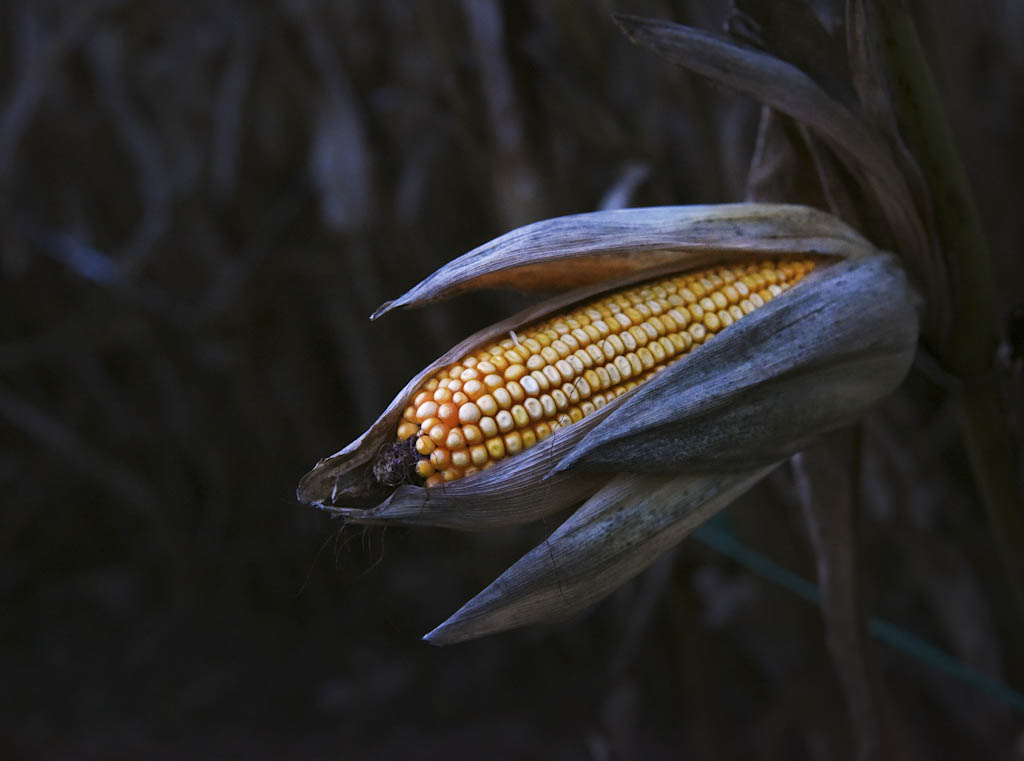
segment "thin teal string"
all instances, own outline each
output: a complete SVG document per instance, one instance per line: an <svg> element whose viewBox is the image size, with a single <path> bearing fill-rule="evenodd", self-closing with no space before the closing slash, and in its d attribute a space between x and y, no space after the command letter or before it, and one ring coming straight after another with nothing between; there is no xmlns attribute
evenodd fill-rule
<svg viewBox="0 0 1024 761"><path fill-rule="evenodd" d="M1016 710L1024 712L1024 694L982 674L942 650L888 622L877 618L870 618L869 631L878 640L976 688L1004 702ZM712 525L705 525L694 533L695 538L742 565L758 575L786 589L810 603L820 605L821 597L817 586L739 542L727 531Z"/></svg>

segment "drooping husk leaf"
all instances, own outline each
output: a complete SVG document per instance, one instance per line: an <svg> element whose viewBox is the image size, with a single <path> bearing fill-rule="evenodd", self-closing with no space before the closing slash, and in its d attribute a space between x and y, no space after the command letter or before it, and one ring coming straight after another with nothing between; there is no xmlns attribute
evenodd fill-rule
<svg viewBox="0 0 1024 761"><path fill-rule="evenodd" d="M439 645L450 644L538 622L563 620L589 607L647 568L660 556L771 471L774 465L737 473L663 476L624 474L615 477L576 512L545 541L523 557L440 626L425 636L426 641Z"/></svg>

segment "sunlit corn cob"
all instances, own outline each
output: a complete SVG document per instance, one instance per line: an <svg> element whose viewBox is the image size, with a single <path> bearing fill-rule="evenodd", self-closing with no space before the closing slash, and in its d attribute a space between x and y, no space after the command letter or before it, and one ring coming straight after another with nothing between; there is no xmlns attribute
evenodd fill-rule
<svg viewBox="0 0 1024 761"><path fill-rule="evenodd" d="M415 473L428 487L467 476L537 444L560 428L575 423L630 390L802 279L815 266L811 259L783 259L748 265L725 266L667 277L612 293L558 316L527 327L440 370L415 392L397 429L397 441L413 440L416 454Z"/></svg>

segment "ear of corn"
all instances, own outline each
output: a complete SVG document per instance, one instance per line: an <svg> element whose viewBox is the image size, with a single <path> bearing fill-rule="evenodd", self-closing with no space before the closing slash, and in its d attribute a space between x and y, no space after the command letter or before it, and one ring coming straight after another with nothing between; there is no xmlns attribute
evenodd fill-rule
<svg viewBox="0 0 1024 761"><path fill-rule="evenodd" d="M460 361L438 371L414 392L396 430L396 441L413 443L415 474L429 487L462 478L536 445L563 427L572 425L640 384L802 279L815 266L812 259L784 259L732 266L724 266L666 277L607 295L539 323L463 357Z"/></svg>
<svg viewBox="0 0 1024 761"><path fill-rule="evenodd" d="M415 376L359 438L317 463L302 479L296 493L299 501L346 515L349 520L369 520L369 507L383 520L419 521L474 528L532 521L579 501L589 482L607 467L552 471L586 438L591 453L600 428L601 440L616 435L601 422L616 417L616 427L637 431L646 410L678 427L672 410L693 397L686 384L705 363L670 362L649 381L610 405L594 401L596 412L510 459L500 468L448 483L445 489L422 489L415 469L428 470L416 448L423 421L405 418L408 406L440 372L497 345L507 338L521 344L541 320L570 312L610 291L611 285L731 264L815 258L815 273L829 283L847 270L836 270L837 264L872 260L879 252L853 229L827 213L806 207L766 204L733 204L722 206L660 207L604 211L545 220L514 230L455 259L376 312L374 318L397 307L416 307L479 288L541 288L559 293L469 337ZM747 373L744 389L758 384L784 365L800 370L797 360L825 361L820 355L842 348L832 340L818 343L815 336L797 330L803 351L788 364L789 352L766 357L767 362L744 363ZM710 367L731 367L731 357L719 352L728 336L747 335L750 325L766 324L757 318L795 300L788 298L771 303L727 331L710 358ZM659 388L657 407L637 409L633 402ZM884 385L872 376L863 379L863 395ZM622 453L637 459L647 450L634 442ZM758 342L777 343L775 333L758 330ZM852 285L843 282L833 298L848 299ZM860 323L855 313L842 327L849 333ZM800 325L779 325L788 337ZM659 469L659 459L644 460L645 467ZM730 451L740 460L746 447L736 446ZM745 339L729 343L744 354ZM831 322L815 330L835 333ZM537 499L536 484L544 489L544 499ZM400 425L404 439L395 436Z"/></svg>

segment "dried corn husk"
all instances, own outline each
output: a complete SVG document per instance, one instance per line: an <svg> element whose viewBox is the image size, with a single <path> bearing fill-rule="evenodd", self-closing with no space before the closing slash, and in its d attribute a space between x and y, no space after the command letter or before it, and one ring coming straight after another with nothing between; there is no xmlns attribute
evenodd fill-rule
<svg viewBox="0 0 1024 761"><path fill-rule="evenodd" d="M450 263L379 312L401 305L419 305L474 288L493 286L564 288L568 271L578 271L574 288L470 337L416 375L366 433L343 450L321 461L299 484L298 498L358 523L400 523L480 530L536 520L590 499L544 546L543 553L559 547L557 563L540 573L536 551L515 566L465 614L477 624L435 636L437 641L465 638L549 616L562 604L550 594L553 573L578 580L587 590L574 590L572 598L588 605L646 566L655 556L815 436L851 422L898 385L912 361L919 328L919 300L897 264L836 218L813 209L783 205L742 204L713 207L673 207L602 212L541 222L507 234ZM530 449L470 477L428 489L407 484L391 490L373 482L370 466L381 447L391 441L412 392L430 375L476 347L589 296L658 274L726 261L786 254L816 255L822 262L809 277L638 387ZM627 550L605 557L622 540ZM512 593L502 607L502 589Z"/></svg>

